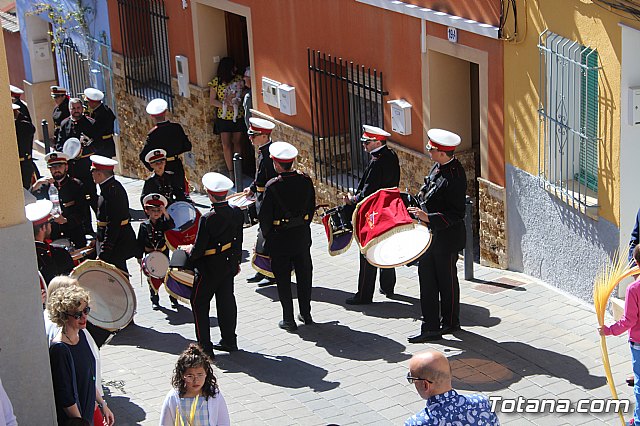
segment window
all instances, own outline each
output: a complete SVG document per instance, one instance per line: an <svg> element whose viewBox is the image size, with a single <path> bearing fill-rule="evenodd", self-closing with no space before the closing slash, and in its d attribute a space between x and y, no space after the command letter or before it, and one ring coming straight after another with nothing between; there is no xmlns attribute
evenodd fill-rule
<svg viewBox="0 0 640 426"><path fill-rule="evenodd" d="M598 154L599 140L598 136L599 106L598 79L599 71L597 51L546 30L540 36L538 47L540 55L539 154L539 174L548 186L568 201L586 208L597 207L598 175Z"/></svg>
<svg viewBox="0 0 640 426"><path fill-rule="evenodd" d="M167 33L167 23L168 17L165 12L164 0L118 0L118 8L125 69L126 92L148 100L156 98L163 98L172 106L172 96L170 66Z"/></svg>

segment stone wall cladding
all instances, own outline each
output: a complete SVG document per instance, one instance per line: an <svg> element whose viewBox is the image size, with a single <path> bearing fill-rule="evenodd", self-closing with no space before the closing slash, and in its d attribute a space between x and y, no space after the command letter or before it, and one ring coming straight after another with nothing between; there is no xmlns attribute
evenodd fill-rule
<svg viewBox="0 0 640 426"><path fill-rule="evenodd" d="M505 203L506 193L505 188L484 179L478 177L479 189L479 200L481 208L479 212L479 227L480 257L482 265L504 269L508 268Z"/></svg>
<svg viewBox="0 0 640 426"><path fill-rule="evenodd" d="M211 124L213 117L213 109L209 104L209 89L190 84L190 94L188 98L177 95L178 91L177 80L172 77L172 89L174 94L173 109L167 116L170 120L180 123L183 127L193 145L192 155L184 154L182 159L189 182L197 190L201 190L201 176L210 171L226 172L220 139L218 135L213 134L213 129ZM113 53L113 59L115 96L118 100L116 113L120 124L120 134L118 140L122 175L144 179L150 174L137 157L143 146L148 132L155 125L145 110L148 101L126 92L123 56Z"/></svg>

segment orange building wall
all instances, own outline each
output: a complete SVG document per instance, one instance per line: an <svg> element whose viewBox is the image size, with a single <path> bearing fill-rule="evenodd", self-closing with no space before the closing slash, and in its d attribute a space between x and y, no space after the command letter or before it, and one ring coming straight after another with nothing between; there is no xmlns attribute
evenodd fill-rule
<svg viewBox="0 0 640 426"><path fill-rule="evenodd" d="M495 26L499 26L500 16L500 0L409 0L402 0L408 3L423 7L474 20L478 22L487 23Z"/></svg>

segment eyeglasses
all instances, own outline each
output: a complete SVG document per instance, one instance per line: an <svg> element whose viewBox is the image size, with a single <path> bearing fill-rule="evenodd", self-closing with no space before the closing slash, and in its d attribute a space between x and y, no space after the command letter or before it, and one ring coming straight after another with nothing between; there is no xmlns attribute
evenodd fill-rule
<svg viewBox="0 0 640 426"><path fill-rule="evenodd" d="M408 372L406 378L409 384L412 384L416 381L425 381L431 384L434 382L427 379L419 378L411 376L410 372Z"/></svg>
<svg viewBox="0 0 640 426"><path fill-rule="evenodd" d="M260 132L250 131L248 133L248 137L251 138L252 138L263 135L264 134Z"/></svg>
<svg viewBox="0 0 640 426"><path fill-rule="evenodd" d="M71 314L72 313L65 313L66 316L76 318L74 319L78 320L84 315L82 314L87 315L90 313L91 309L89 306L86 306L82 311Z"/></svg>
<svg viewBox="0 0 640 426"><path fill-rule="evenodd" d="M186 374L188 375L184 375L183 377L185 381L192 382L196 380L196 379L199 381L204 379L205 377L206 379L206 374L199 374L195 375L191 374Z"/></svg>
<svg viewBox="0 0 640 426"><path fill-rule="evenodd" d="M371 139L363 137L360 140L362 144L367 145L370 143L374 142L377 140L375 139Z"/></svg>

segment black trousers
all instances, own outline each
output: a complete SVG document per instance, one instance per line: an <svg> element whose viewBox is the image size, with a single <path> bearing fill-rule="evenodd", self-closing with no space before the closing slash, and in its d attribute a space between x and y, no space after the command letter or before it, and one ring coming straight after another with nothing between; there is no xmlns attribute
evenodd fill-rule
<svg viewBox="0 0 640 426"><path fill-rule="evenodd" d="M37 169L34 164L31 160L24 160L20 161L20 165L22 182L24 188L28 190L31 187L33 175Z"/></svg>
<svg viewBox="0 0 640 426"><path fill-rule="evenodd" d="M420 298L423 320L422 331L436 331L442 326L459 326L460 298L460 291L456 265L458 257L457 252L446 254L432 254L428 250L420 259L418 269L420 288Z"/></svg>
<svg viewBox="0 0 640 426"><path fill-rule="evenodd" d="M309 248L307 247L294 254L284 254L275 252L271 249L271 265L276 280L279 297L283 312L283 319L286 321L294 321L294 317L291 284L291 270L292 264L295 271L297 287L297 295L300 314L304 317L310 317L311 313L312 272L313 266Z"/></svg>
<svg viewBox="0 0 640 426"><path fill-rule="evenodd" d="M360 262L358 284L358 290L354 298L369 302L372 302L375 289L375 284L378 268L369 263L364 255L360 254ZM395 268L386 269L380 268L380 288L386 293L393 293L396 282Z"/></svg>
<svg viewBox="0 0 640 426"><path fill-rule="evenodd" d="M236 345L237 307L234 293L233 272L219 272L215 274L204 271L196 274L191 299L191 305L194 318L197 340L204 350L212 350L212 345L210 333L209 314L211 300L215 295L218 323L220 330L221 340L227 344Z"/></svg>
<svg viewBox="0 0 640 426"><path fill-rule="evenodd" d="M90 170L92 164L89 157L85 157L69 161L69 176L76 178L82 182L87 201L93 211L97 213L97 201L98 203L97 189ZM86 234L93 234L93 229L91 219L91 213L87 208L83 219L82 219Z"/></svg>

